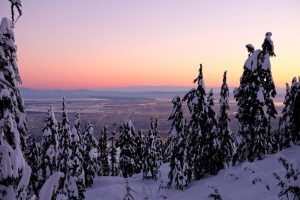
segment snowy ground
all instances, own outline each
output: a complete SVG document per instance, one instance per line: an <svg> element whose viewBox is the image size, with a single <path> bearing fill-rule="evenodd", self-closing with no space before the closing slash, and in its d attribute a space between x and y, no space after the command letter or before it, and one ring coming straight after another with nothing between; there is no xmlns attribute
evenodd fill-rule
<svg viewBox="0 0 300 200"><path fill-rule="evenodd" d="M277 196L279 189L273 176L273 172L283 175L284 171L283 167L278 162L278 157L284 157L291 163L296 163L300 166L300 146L295 146L273 155L268 155L265 159L251 163L244 163L238 166L229 168L225 170L220 171L217 176L208 177L198 181L193 181L191 185L188 189L181 191L166 189L159 189L162 181L164 186L167 183L168 165L166 164L161 167L161 177L156 181L143 181L142 174L138 174L128 179L130 185L135 192L134 193L135 200L149 199L164 199L162 196L166 197L165 199L176 200L204 200L208 199L208 195L212 192L211 186L218 188L223 200L275 200L279 199ZM86 195L86 199L91 200L122 200L125 193L125 179L121 177L97 177L92 188L87 189ZM262 181L255 184L251 182L259 176Z"/></svg>

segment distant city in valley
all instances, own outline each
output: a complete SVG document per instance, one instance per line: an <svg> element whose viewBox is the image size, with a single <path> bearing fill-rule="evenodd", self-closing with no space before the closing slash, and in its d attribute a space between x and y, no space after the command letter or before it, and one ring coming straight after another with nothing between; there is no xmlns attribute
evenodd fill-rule
<svg viewBox="0 0 300 200"><path fill-rule="evenodd" d="M91 122L94 128L94 133L97 138L103 126L106 125L110 133L114 124L118 127L126 120L130 119L135 126L136 130L141 129L143 134L147 134L150 127L151 118L159 118L159 129L162 139L167 138L171 125L168 118L173 108L171 101L173 97L178 95L182 97L192 87L175 87L167 86L165 90L161 87L144 87L116 88L111 88L110 91L106 90L47 90L42 90L22 89L21 91L25 99L25 104L28 122L28 128L32 134L39 140L41 139L43 122L46 113L50 106L53 106L57 119L61 119L62 98L66 97L70 124L73 125L75 113L80 113L82 129L86 123ZM231 128L233 132L236 132L238 124L234 116L237 109L235 101L231 90L230 95L230 108ZM281 112L284 93L279 90L275 103L279 114ZM215 99L215 111L218 116L219 104L219 89L214 87ZM185 103L183 108L185 116L188 119L190 115ZM273 123L276 129L277 118Z"/></svg>

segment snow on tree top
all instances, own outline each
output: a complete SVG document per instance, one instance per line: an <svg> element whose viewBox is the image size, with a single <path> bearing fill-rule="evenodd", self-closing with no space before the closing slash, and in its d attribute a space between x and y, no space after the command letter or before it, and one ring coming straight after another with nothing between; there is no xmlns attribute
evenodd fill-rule
<svg viewBox="0 0 300 200"><path fill-rule="evenodd" d="M21 0L8 0L10 1L14 4L18 4L21 5Z"/></svg>
<svg viewBox="0 0 300 200"><path fill-rule="evenodd" d="M257 64L258 60L257 58L258 56L261 52L261 50L257 49L259 50L255 50L252 55L250 55L248 59L245 62L244 67L251 71L255 71L257 68Z"/></svg>
<svg viewBox="0 0 300 200"><path fill-rule="evenodd" d="M2 19L0 29L0 34L10 34L13 32L11 31L12 25L12 21L9 19L5 17L3 18Z"/></svg>
<svg viewBox="0 0 300 200"><path fill-rule="evenodd" d="M54 106L50 106L49 113L49 115L55 124L57 123L54 112L53 107Z"/></svg>
<svg viewBox="0 0 300 200"><path fill-rule="evenodd" d="M247 44L246 47L249 53L253 53L255 49L255 47L251 44Z"/></svg>
<svg viewBox="0 0 300 200"><path fill-rule="evenodd" d="M268 37L272 36L272 33L271 32L267 32L266 35L266 37Z"/></svg>
<svg viewBox="0 0 300 200"><path fill-rule="evenodd" d="M292 85L298 84L297 83L297 78L295 77L293 77L292 81Z"/></svg>
<svg viewBox="0 0 300 200"><path fill-rule="evenodd" d="M126 120L125 123L128 127L129 128L133 130L135 129L135 128L131 120Z"/></svg>
<svg viewBox="0 0 300 200"><path fill-rule="evenodd" d="M251 44L247 44L246 47L250 48L255 49L253 45Z"/></svg>
<svg viewBox="0 0 300 200"><path fill-rule="evenodd" d="M174 97L172 101L173 102L180 102L180 95L179 97L178 95Z"/></svg>

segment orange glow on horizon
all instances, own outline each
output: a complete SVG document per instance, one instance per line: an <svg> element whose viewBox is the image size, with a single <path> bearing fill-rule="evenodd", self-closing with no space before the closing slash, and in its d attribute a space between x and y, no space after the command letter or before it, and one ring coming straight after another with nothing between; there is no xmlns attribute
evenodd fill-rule
<svg viewBox="0 0 300 200"><path fill-rule="evenodd" d="M167 1L142 2L138 1L122 2L118 4L108 1L99 1L93 0L87 4L77 0L72 1L71 8L68 1L54 0L50 2L23 2L23 14L15 29L16 42L18 46L18 62L23 82L22 86L37 89L94 89L143 85L159 86L163 85L192 86L193 79L197 76L199 64L203 64L204 79L207 87L221 87L223 72L228 70L228 85L233 86L238 86L244 63L247 57L246 44L252 43L256 48L260 48L263 41L265 32L271 31L277 57L271 58L272 70L275 85L279 88L284 88L286 82L290 83L294 76L300 76L300 42L298 38L300 34L300 1L263 1L256 0L249 2L236 1L232 0L216 2L198 1L185 2L166 0ZM0 13L10 13L6 6L0 6Z"/></svg>

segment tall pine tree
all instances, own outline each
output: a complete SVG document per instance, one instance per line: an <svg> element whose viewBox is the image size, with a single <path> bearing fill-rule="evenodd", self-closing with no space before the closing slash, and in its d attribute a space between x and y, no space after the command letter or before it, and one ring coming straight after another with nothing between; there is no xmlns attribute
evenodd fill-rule
<svg viewBox="0 0 300 200"><path fill-rule="evenodd" d="M220 140L220 155L223 163L228 166L230 165L233 154L234 156L235 150L235 141L233 138L229 123L230 119L228 115L229 107L229 91L226 80L227 75L227 71L225 71L223 77L223 83L221 87L220 98L219 102L220 104L220 110L219 114L218 123L219 131L218 136Z"/></svg>
<svg viewBox="0 0 300 200"><path fill-rule="evenodd" d="M117 176L119 173L118 162L117 157L116 140L115 135L116 137L116 124L114 124L111 138L110 137L111 142L111 146L109 151L110 157L110 168L111 176Z"/></svg>
<svg viewBox="0 0 300 200"><path fill-rule="evenodd" d="M143 159L144 159L143 156L145 148L145 140L144 135L143 135L141 130L138 130L138 134L135 139L136 145L136 155L137 155L135 163L136 163L136 173L140 173L142 171Z"/></svg>
<svg viewBox="0 0 300 200"><path fill-rule="evenodd" d="M108 156L107 139L107 128L105 125L104 127L100 134L98 150L98 164L100 165L98 173L99 176L108 176L110 171L109 167Z"/></svg>
<svg viewBox="0 0 300 200"><path fill-rule="evenodd" d="M143 178L146 179L154 179L156 180L160 165L160 158L159 145L160 145L158 137L157 124L157 118L155 123L152 118L151 120L151 126L146 139L146 145L144 150L143 171Z"/></svg>
<svg viewBox="0 0 300 200"><path fill-rule="evenodd" d="M296 129L297 122L296 117L298 113L294 112L297 105L297 100L300 96L300 83L297 82L297 78L295 76L292 81L291 87L290 88L288 84L286 84L286 93L284 103L284 108L282 111L282 116L280 119L279 124L280 138L282 143L281 145L281 149L284 148L290 147L291 142L292 143L298 143L296 142L300 140L300 134Z"/></svg>
<svg viewBox="0 0 300 200"><path fill-rule="evenodd" d="M85 199L84 192L85 194L85 175L82 163L83 162L83 158L82 153L83 155L82 137L80 131L80 118L79 114L76 114L73 129L72 127L71 138L71 147L70 145L71 152L70 161L72 162L70 168L70 172L69 172L71 179L73 179L76 183L77 189L78 191L74 193L73 198L79 199L81 200Z"/></svg>
<svg viewBox="0 0 300 200"><path fill-rule="evenodd" d="M189 141L189 153L192 157L191 163L193 163L193 173L196 180L198 180L206 174L216 174L218 170L219 166L218 160L215 154L216 146L216 125L214 117L214 113L212 109L212 97L211 93L208 97L209 101L208 103L207 100L204 83L202 69L202 64L200 64L199 73L198 77L193 81L198 84L196 89L192 89L184 96L183 100L187 101L188 107L191 113L191 120L189 126L191 131L191 135Z"/></svg>
<svg viewBox="0 0 300 200"><path fill-rule="evenodd" d="M60 180L58 191L60 194L65 196L69 199L78 199L79 194L78 193L78 189L76 183L77 178L75 175L75 167L77 158L73 155L72 156L71 143L71 133L72 135L71 129L69 123L67 112L67 108L65 98L63 98L62 116L62 120L60 126L58 137L58 157L57 155L58 170L63 173L64 173L64 177Z"/></svg>
<svg viewBox="0 0 300 200"><path fill-rule="evenodd" d="M83 144L84 148L83 161L83 166L85 174L85 185L88 187L92 185L93 183L94 177L96 176L97 170L97 160L98 154L97 149L98 143L94 136L94 130L91 124L92 123L88 123L85 128L83 135L83 139L84 143Z"/></svg>
<svg viewBox="0 0 300 200"><path fill-rule="evenodd" d="M169 179L168 187L171 188L181 189L182 190L188 186L191 180L191 171L190 166L188 160L187 137L186 131L185 124L183 117L182 107L181 100L179 95L172 100L173 106L173 110L168 120L172 120L170 135L173 137L173 142L170 161L170 171L168 175Z"/></svg>
<svg viewBox="0 0 300 200"><path fill-rule="evenodd" d="M26 129L26 120L24 103L19 89L19 83L21 83L21 79L19 74L17 62L17 48L15 44L15 40L12 21L7 18L2 18L0 26L0 106L0 172L0 199L6 200L23 199L30 198L28 191L28 187L31 171L31 169L24 158L25 141L24 137Z"/></svg>
<svg viewBox="0 0 300 200"><path fill-rule="evenodd" d="M234 92L234 96L237 102L238 110L236 117L239 122L239 129L238 133L239 137L239 143L237 153L234 157L234 162L246 160L253 161L256 159L262 159L263 155L267 153L270 149L271 133L270 124L271 118L275 118L276 111L273 100L276 94L274 83L272 77L270 60L270 56L275 55L274 50L273 43L271 39L272 34L268 32L266 35L263 45L263 50L256 50L250 54L244 65L244 71L240 80L240 84L239 88L236 88Z"/></svg>
<svg viewBox="0 0 300 200"><path fill-rule="evenodd" d="M120 148L120 158L119 163L120 169L124 178L130 177L135 173L136 169L135 163L136 155L136 149L135 136L134 127L131 121L130 120L126 122L120 127L120 130L121 134L118 141L118 145Z"/></svg>
<svg viewBox="0 0 300 200"><path fill-rule="evenodd" d="M38 196L39 188L40 190L39 180L39 176L40 158L40 148L35 139L32 135L28 137L27 142L27 146L28 148L26 152L26 156L28 161L28 163L32 170L32 173L30 179L29 191L31 191L34 195Z"/></svg>
<svg viewBox="0 0 300 200"><path fill-rule="evenodd" d="M41 156L40 173L39 182L41 183L40 188L42 184L46 182L46 181L54 172L58 171L57 163L58 149L58 127L57 123L53 109L53 107L51 106L44 120L44 125L42 130L43 132L43 136L41 144Z"/></svg>

